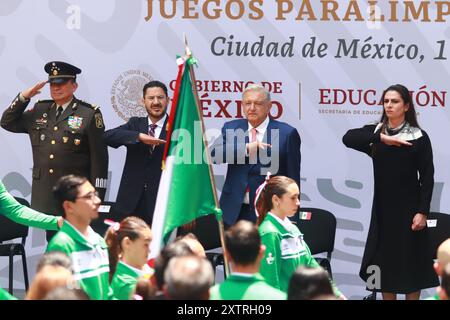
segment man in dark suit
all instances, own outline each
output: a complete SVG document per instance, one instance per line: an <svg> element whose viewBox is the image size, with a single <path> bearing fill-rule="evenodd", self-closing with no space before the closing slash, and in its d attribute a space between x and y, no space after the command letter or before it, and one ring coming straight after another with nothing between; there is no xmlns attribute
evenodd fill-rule
<svg viewBox="0 0 450 320"><path fill-rule="evenodd" d="M221 137L215 141L211 149L211 155L214 163L228 163L227 173L220 199L220 204L223 214L225 225L229 226L242 219L256 222L256 215L254 209L255 192L259 185L263 182L268 171L273 175L285 175L300 183L300 147L301 141L298 131L288 124L270 119L269 112L271 107L270 94L264 87L255 84L247 87L243 93L242 103L245 119L233 120L224 124Z"/></svg>
<svg viewBox="0 0 450 320"><path fill-rule="evenodd" d="M123 218L132 215L140 217L151 226L159 184L164 146L166 135L167 116L166 112L169 101L167 88L161 81L151 81L143 87L143 103L148 113L148 117L133 117L125 124L114 129L108 130L104 133L104 139L107 145L114 148L124 145L127 149L127 154L115 207L113 208L114 212Z"/></svg>
<svg viewBox="0 0 450 320"><path fill-rule="evenodd" d="M60 177L70 174L84 176L96 187L101 199L105 196L107 181L108 159L107 148L103 141L104 125L102 115L98 107L77 99L74 94L78 87L76 80L76 74L82 73L80 69L68 63L57 61L46 63L44 68L48 75L48 80L40 82L28 89L21 92L4 112L1 119L1 126L6 130L17 133L27 133L31 141L33 156L32 190L31 205L33 209L53 215L62 215L52 196L52 188ZM50 93L53 100L42 100L37 102L32 109L25 110L31 98L38 94L48 81L50 85ZM47 232L47 241L53 236L54 232Z"/></svg>

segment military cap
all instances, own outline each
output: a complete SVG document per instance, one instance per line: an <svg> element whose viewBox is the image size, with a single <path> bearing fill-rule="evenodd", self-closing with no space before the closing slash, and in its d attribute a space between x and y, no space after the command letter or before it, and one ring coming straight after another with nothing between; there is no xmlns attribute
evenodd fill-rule
<svg viewBox="0 0 450 320"><path fill-rule="evenodd" d="M44 68L44 69L49 75L48 83L63 83L71 79L76 79L76 75L81 73L81 69L77 68L77 67L65 62L57 61L53 61L47 63Z"/></svg>

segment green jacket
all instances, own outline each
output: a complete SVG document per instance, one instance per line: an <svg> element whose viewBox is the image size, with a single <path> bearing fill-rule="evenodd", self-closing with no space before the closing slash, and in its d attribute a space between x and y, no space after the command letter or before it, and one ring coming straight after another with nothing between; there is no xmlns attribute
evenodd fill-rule
<svg viewBox="0 0 450 320"><path fill-rule="evenodd" d="M218 284L211 288L210 293L210 300L286 300L286 294L283 292L268 285L260 274L258 273L253 275L231 274L222 284Z"/></svg>
<svg viewBox="0 0 450 320"><path fill-rule="evenodd" d="M59 217L51 216L47 215L34 210L17 202L14 197L9 194L6 189L2 182L0 182L0 213L6 217L17 223L29 226L47 230L58 230L57 221Z"/></svg>
<svg viewBox="0 0 450 320"><path fill-rule="evenodd" d="M95 232L89 227L89 240L77 230L66 220L61 229L50 241L47 248L47 252L54 251L61 251L67 254L72 260L74 275L75 280L79 281L80 286L88 295L93 300L102 300L111 299L113 294L109 284L109 259L107 246L103 238Z"/></svg>
<svg viewBox="0 0 450 320"><path fill-rule="evenodd" d="M295 225L291 224L287 228L283 225L273 216L269 213L263 222L259 227L259 231L262 242L266 247L266 252L261 264L260 271L261 275L265 278L268 284L285 292L288 291L289 282L292 275L299 266L305 266L314 268L320 266L311 254L309 247L303 240L303 235ZM331 282L332 286L336 296L342 295L331 280Z"/></svg>
<svg viewBox="0 0 450 320"><path fill-rule="evenodd" d="M130 296L136 286L137 280L142 274L135 269L126 264L121 261L118 261L117 268L112 280L111 285L113 292L114 298L121 300L130 300Z"/></svg>
<svg viewBox="0 0 450 320"><path fill-rule="evenodd" d="M6 291L4 289L0 288L0 300L17 300L17 298L13 296Z"/></svg>
<svg viewBox="0 0 450 320"><path fill-rule="evenodd" d="M435 296L428 297L423 300L441 300L438 294L433 295Z"/></svg>

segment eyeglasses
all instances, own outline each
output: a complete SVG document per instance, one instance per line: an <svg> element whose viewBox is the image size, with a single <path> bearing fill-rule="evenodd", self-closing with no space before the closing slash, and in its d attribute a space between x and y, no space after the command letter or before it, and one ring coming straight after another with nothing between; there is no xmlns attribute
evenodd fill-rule
<svg viewBox="0 0 450 320"><path fill-rule="evenodd" d="M164 101L162 100L166 99L166 96L149 96L144 99L146 99L152 101L155 99L158 101Z"/></svg>
<svg viewBox="0 0 450 320"><path fill-rule="evenodd" d="M99 198L99 194L96 190L95 192L90 192L83 196L80 196L75 199L81 199L94 200L96 197Z"/></svg>

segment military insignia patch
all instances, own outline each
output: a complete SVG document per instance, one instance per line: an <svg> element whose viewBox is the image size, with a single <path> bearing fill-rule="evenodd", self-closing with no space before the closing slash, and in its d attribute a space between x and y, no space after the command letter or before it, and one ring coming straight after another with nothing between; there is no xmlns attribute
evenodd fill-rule
<svg viewBox="0 0 450 320"><path fill-rule="evenodd" d="M47 119L41 118L40 119L36 119L35 121L37 125L43 125L47 124Z"/></svg>
<svg viewBox="0 0 450 320"><path fill-rule="evenodd" d="M69 128L73 129L77 129L81 128L83 119L82 117L74 116L70 116L68 119L68 124Z"/></svg>
<svg viewBox="0 0 450 320"><path fill-rule="evenodd" d="M96 127L99 128L103 128L104 126L102 116L100 112L96 112L98 113L95 113L95 117Z"/></svg>

